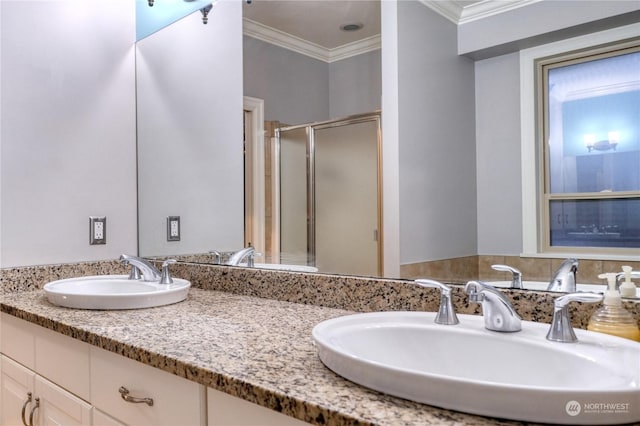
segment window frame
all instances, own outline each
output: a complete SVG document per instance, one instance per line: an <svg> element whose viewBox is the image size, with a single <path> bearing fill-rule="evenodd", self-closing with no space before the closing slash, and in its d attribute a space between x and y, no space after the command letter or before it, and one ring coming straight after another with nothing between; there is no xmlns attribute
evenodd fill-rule
<svg viewBox="0 0 640 426"><path fill-rule="evenodd" d="M551 205L553 201L601 200L622 199L636 199L640 197L640 191L592 192L568 193L555 193L551 191L550 152L548 145L543 142L550 138L548 85L549 70L572 65L634 53L640 52L640 39L634 38L598 46L559 54L535 60L536 74L536 98L538 114L536 118L538 154L538 169L540 176L538 218L541 231L539 237L539 243L543 252L564 252L568 250L577 253L631 254L637 252L638 248L580 246L552 246L551 241Z"/></svg>
<svg viewBox="0 0 640 426"><path fill-rule="evenodd" d="M579 254L581 258L609 260L640 260L640 256L631 254L639 252L637 248L623 248L556 246L550 246L549 206L552 200L563 199L594 199L594 193L559 194L550 194L547 185L548 159L542 142L548 131L547 120L541 120L544 115L543 103L539 100L546 85L541 82L541 66L550 62L588 57L594 58L598 55L612 56L609 51L619 51L621 46L637 45L640 41L640 29L636 26L630 25L622 27L556 42L520 51L521 136L522 197L523 217L523 255L533 257L565 257ZM630 191L601 194L597 193L599 199L640 197L640 192Z"/></svg>

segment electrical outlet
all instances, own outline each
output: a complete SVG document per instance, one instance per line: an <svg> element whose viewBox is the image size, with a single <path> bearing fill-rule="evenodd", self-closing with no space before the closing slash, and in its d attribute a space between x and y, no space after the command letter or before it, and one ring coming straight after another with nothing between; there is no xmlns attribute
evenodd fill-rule
<svg viewBox="0 0 640 426"><path fill-rule="evenodd" d="M106 244L106 217L104 216L98 217L94 216L90 216L90 245L95 245Z"/></svg>
<svg viewBox="0 0 640 426"><path fill-rule="evenodd" d="M168 216L167 219L167 241L180 241L180 216Z"/></svg>

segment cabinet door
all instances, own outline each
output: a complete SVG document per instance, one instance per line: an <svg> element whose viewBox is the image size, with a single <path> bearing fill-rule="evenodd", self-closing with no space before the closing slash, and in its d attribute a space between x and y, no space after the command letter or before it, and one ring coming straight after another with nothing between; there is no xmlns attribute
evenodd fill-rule
<svg viewBox="0 0 640 426"><path fill-rule="evenodd" d="M33 407L33 401L29 402L29 393L34 398L33 394L34 388L35 373L7 357L2 355L2 371L0 377L0 384L2 397L0 407L0 425L5 426L23 425L21 414L24 406L25 413L27 420L30 412Z"/></svg>
<svg viewBox="0 0 640 426"><path fill-rule="evenodd" d="M93 412L93 426L125 426L125 424L118 421L111 417L94 407Z"/></svg>
<svg viewBox="0 0 640 426"><path fill-rule="evenodd" d="M264 426L303 426L309 424L294 418L247 401L207 387L207 410L208 426L253 426L257 425Z"/></svg>
<svg viewBox="0 0 640 426"><path fill-rule="evenodd" d="M91 425L91 405L49 381L37 375L35 381L35 394L40 399L39 408L36 412L33 424L41 426L76 425Z"/></svg>

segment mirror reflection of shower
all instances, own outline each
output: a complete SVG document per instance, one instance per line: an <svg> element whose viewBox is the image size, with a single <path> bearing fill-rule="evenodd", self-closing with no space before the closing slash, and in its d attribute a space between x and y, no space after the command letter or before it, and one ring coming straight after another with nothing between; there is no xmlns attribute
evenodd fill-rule
<svg viewBox="0 0 640 426"><path fill-rule="evenodd" d="M380 203L380 114L374 113L326 122L286 127L277 129L273 152L274 164L272 188L274 210L271 223L272 247L271 259L278 263L314 266L323 271L346 274L371 275L381 275L382 258L382 241Z"/></svg>

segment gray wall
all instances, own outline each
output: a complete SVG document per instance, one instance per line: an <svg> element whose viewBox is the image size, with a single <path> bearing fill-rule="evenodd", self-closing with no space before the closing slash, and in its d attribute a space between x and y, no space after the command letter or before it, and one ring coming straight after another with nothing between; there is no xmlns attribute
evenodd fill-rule
<svg viewBox="0 0 640 426"><path fill-rule="evenodd" d="M1 116L0 267L117 258L121 253L137 253L136 211L135 66L134 52L135 32L135 2L112 2L86 0L82 2L70 1L1 1ZM107 245L89 246L89 215L107 215Z"/></svg>
<svg viewBox="0 0 640 426"><path fill-rule="evenodd" d="M522 212L520 120L519 54L515 53L475 62L477 187L478 254L511 255L519 255L522 250Z"/></svg>
<svg viewBox="0 0 640 426"><path fill-rule="evenodd" d="M476 176L474 86L474 65L472 60L456 55L456 26L420 3L413 1L398 2L398 36L399 138L400 264L476 254L477 249L476 232Z"/></svg>
<svg viewBox="0 0 640 426"><path fill-rule="evenodd" d="M376 50L338 61L329 64L329 112L332 119L362 113L372 112L381 108L381 49Z"/></svg>
<svg viewBox="0 0 640 426"><path fill-rule="evenodd" d="M314 122L374 111L381 108L381 57L380 50L369 52L335 62L327 63L250 37L244 36L244 95L265 100L265 120L276 120L290 125Z"/></svg>
<svg viewBox="0 0 640 426"><path fill-rule="evenodd" d="M265 110L265 120L270 121L276 120L291 125L325 120L329 119L329 69L327 63L244 35L243 49L244 89L244 95L264 100Z"/></svg>

